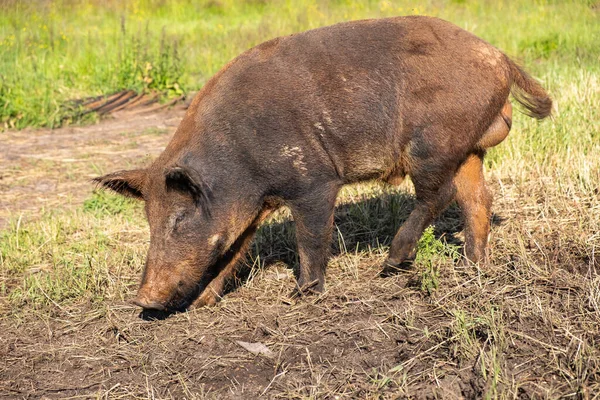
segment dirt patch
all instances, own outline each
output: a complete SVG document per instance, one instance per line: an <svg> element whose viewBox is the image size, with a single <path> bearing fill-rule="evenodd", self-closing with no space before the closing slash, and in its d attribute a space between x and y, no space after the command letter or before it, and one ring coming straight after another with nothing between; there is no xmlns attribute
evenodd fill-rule
<svg viewBox="0 0 600 400"><path fill-rule="evenodd" d="M571 319L568 331L560 324L553 327L521 301L532 289L545 305L557 288L544 295L532 286L508 285L513 275L495 268L488 271L496 280L483 287L477 283L478 271L450 267L442 273L442 289L430 298L407 284L416 272L380 279L379 259L361 265L359 276L352 279L335 259L329 273L329 290L321 296L292 301L286 296L293 284L292 273L281 264L262 272L240 289L230 294L218 306L172 316L164 320L144 321L138 317L138 309L125 304L107 304L105 309L76 309L29 317L19 322L0 321L1 391L6 397L37 398L91 397L222 398L245 398L263 396L271 398L440 398L478 398L491 393L515 393L524 398L552 397L567 393L591 393L598 388L598 335L585 329L591 316ZM235 342L263 343L275 356L253 355ZM571 306L565 304L566 296L560 302L567 313L573 313L582 289L569 284ZM547 313L560 312L550 304Z"/></svg>
<svg viewBox="0 0 600 400"><path fill-rule="evenodd" d="M2 144L0 151L0 229L6 226L10 218L32 219L47 209L80 205L82 200L90 194L90 178L121 168L126 168L146 165L162 151L178 125L185 111L183 104L171 109L158 113L140 113L124 112L116 113L96 125L55 129L9 131L0 133Z"/></svg>

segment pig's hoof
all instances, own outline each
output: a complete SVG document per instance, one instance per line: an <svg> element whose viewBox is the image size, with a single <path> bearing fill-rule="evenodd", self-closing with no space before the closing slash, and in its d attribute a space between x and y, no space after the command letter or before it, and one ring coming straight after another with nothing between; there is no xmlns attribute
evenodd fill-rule
<svg viewBox="0 0 600 400"><path fill-rule="evenodd" d="M322 292L324 287L323 283L318 280L313 280L313 281L300 285L299 283L289 296L292 298L296 298L308 295L314 294L318 294Z"/></svg>
<svg viewBox="0 0 600 400"><path fill-rule="evenodd" d="M457 264L461 267L475 267L473 266L483 267L487 264L487 260L485 258L481 258L477 261L474 261L464 256L463 256Z"/></svg>
<svg viewBox="0 0 600 400"><path fill-rule="evenodd" d="M207 306L214 306L220 300L218 296L208 288L187 308L191 310Z"/></svg>
<svg viewBox="0 0 600 400"><path fill-rule="evenodd" d="M412 260L406 260L399 263L389 259L387 259L383 264L380 274L381 277L387 277L400 274L408 271L412 269Z"/></svg>

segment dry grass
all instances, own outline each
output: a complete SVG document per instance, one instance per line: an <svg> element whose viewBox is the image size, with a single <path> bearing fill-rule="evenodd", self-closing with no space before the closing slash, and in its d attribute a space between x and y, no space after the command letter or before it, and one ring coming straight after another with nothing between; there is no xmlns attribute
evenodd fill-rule
<svg viewBox="0 0 600 400"><path fill-rule="evenodd" d="M426 258L404 274L383 278L378 275L392 231L406 216L413 200L401 190L383 193L379 185L347 188L336 216L335 254L329 265L327 291L321 295L292 301L288 296L294 284L290 267L294 267L293 227L284 211L263 226L248 261L249 278L216 306L152 321L137 318L139 311L125 302L133 295L147 239L146 226L128 215L139 215L141 210L125 205L119 214L112 216L110 212L68 214L59 220L72 218L86 244L101 232L109 243L106 250L91 254L94 259L108 258L102 269L91 269L90 274L101 280L98 287L88 286L81 296L21 304L2 320L0 391L11 396L41 396L119 398L244 398L262 395L272 398L427 398L559 398L595 398L600 391L600 333L600 284L597 255L600 214L597 202L588 204L593 193L577 192L569 196L559 187L538 176L517 185L507 178L489 176L496 193L496 221L491 240L491 262L485 266L461 266L448 257ZM436 236L425 237L425 248L441 243L444 248L460 242L458 210L451 208L436 224ZM237 344L238 340L266 345L275 356L253 355ZM433 266L437 289L430 291L421 286ZM44 218L38 227L50 226ZM88 294L101 293L100 299Z"/></svg>

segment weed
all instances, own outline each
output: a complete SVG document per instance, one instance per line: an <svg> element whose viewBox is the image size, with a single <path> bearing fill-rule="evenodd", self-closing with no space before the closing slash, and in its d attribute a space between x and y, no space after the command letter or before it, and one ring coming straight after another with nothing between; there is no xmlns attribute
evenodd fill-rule
<svg viewBox="0 0 600 400"><path fill-rule="evenodd" d="M430 295L438 288L439 282L439 265L451 262L455 262L460 256L457 246L445 243L435 237L433 226L429 226L424 232L417 245L417 251L414 263L416 268L419 268L420 272L418 279L418 285L421 291Z"/></svg>
<svg viewBox="0 0 600 400"><path fill-rule="evenodd" d="M180 85L182 70L181 62L178 52L178 44L176 40L168 40L163 26L157 48L150 41L156 39L148 32L148 24L144 34L140 31L136 34L128 35L123 29L123 34L120 39L118 59L115 72L116 78L115 87L122 89L133 89L140 93L150 90L154 90L171 95L180 95L184 92Z"/></svg>

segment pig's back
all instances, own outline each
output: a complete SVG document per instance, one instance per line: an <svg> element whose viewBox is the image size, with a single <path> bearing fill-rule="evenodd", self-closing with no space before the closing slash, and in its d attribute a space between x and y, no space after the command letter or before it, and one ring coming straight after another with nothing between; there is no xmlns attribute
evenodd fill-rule
<svg viewBox="0 0 600 400"><path fill-rule="evenodd" d="M335 171L345 182L380 177L396 166L412 140L427 140L427 136L443 130L445 137L434 139L445 141L447 145L469 147L485 129L485 122L471 116L490 114L496 103L505 101L495 99L500 85L506 99L509 89L500 52L475 36L445 21L426 17L401 17L395 18L348 22L271 40L243 53L215 76L197 100L202 119L222 122L212 124L219 127L228 126L235 145L243 148L246 157L251 154L258 158L275 155L291 158L289 149L307 165L335 166Z"/></svg>

